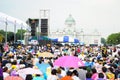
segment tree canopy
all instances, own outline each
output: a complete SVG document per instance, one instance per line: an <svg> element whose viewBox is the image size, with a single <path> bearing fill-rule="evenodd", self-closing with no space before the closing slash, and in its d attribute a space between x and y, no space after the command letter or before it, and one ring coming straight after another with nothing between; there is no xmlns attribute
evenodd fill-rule
<svg viewBox="0 0 120 80"><path fill-rule="evenodd" d="M24 34L26 31L27 30L19 29L18 28L17 33L14 34L14 32L8 31L7 34L7 41L9 42L13 42L14 40L14 35L16 35L16 40L19 40L24 38ZM5 38L6 32L4 30L0 30L0 43L3 42L5 42Z"/></svg>
<svg viewBox="0 0 120 80"><path fill-rule="evenodd" d="M108 36L107 40L107 44L110 44L115 45L120 44L120 32L118 33L114 33Z"/></svg>

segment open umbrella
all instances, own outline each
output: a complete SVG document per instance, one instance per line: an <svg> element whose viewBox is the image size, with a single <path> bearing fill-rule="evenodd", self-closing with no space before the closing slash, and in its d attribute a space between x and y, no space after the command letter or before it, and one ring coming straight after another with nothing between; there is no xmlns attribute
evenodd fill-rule
<svg viewBox="0 0 120 80"><path fill-rule="evenodd" d="M56 61L55 59L54 66L68 67L79 68L77 67L84 66L84 64L78 57L72 56L61 56L63 57L59 57Z"/></svg>
<svg viewBox="0 0 120 80"><path fill-rule="evenodd" d="M40 57L44 57L42 58L49 57L47 58L51 57L55 57L54 56L52 53L48 52L42 52L44 53L39 53L38 56Z"/></svg>
<svg viewBox="0 0 120 80"><path fill-rule="evenodd" d="M46 73L47 68L51 66L47 63L43 62L41 63L42 64L38 63L36 65L38 68L38 70L39 68L42 73Z"/></svg>
<svg viewBox="0 0 120 80"><path fill-rule="evenodd" d="M39 69L29 68L26 68L18 70L18 74L42 74L42 73Z"/></svg>
<svg viewBox="0 0 120 80"><path fill-rule="evenodd" d="M4 79L5 80L24 80L22 77L18 76L9 76Z"/></svg>

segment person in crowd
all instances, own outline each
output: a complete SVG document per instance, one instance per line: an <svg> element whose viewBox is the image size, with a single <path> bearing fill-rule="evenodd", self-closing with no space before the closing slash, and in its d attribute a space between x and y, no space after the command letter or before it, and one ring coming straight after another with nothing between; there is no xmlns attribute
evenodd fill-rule
<svg viewBox="0 0 120 80"><path fill-rule="evenodd" d="M76 70L78 71L78 75L79 79L84 80L86 79L86 75L87 71L86 67L80 67Z"/></svg>
<svg viewBox="0 0 120 80"><path fill-rule="evenodd" d="M116 79L115 78L115 74L113 72L113 68L111 66L109 69L108 67L108 72L106 72L107 78L107 79L112 80Z"/></svg>
<svg viewBox="0 0 120 80"><path fill-rule="evenodd" d="M92 70L92 78L91 76L92 80L97 80L98 76L97 70L94 68Z"/></svg>
<svg viewBox="0 0 120 80"><path fill-rule="evenodd" d="M57 70L56 69L52 69L51 73L52 74L48 76L47 80L59 80L59 77L57 75Z"/></svg>
<svg viewBox="0 0 120 80"><path fill-rule="evenodd" d="M62 72L61 68L58 68L57 71L57 75L59 78L59 79L63 77L61 74Z"/></svg>
<svg viewBox="0 0 120 80"><path fill-rule="evenodd" d="M27 74L25 80L32 80L33 78L31 74Z"/></svg>
<svg viewBox="0 0 120 80"><path fill-rule="evenodd" d="M82 80L80 79L79 79L77 70L74 70L72 73L72 78L75 80Z"/></svg>
<svg viewBox="0 0 120 80"><path fill-rule="evenodd" d="M87 72L86 75L86 80L92 80L92 79L91 76L92 78L92 73L91 72Z"/></svg>
<svg viewBox="0 0 120 80"><path fill-rule="evenodd" d="M115 64L112 65L113 71L113 73L115 74L115 78L116 80L119 73L120 75L120 70L119 70L117 65Z"/></svg>
<svg viewBox="0 0 120 80"><path fill-rule="evenodd" d="M8 75L9 77L9 74L8 67L4 66L6 67L3 67L3 76L4 80Z"/></svg>
<svg viewBox="0 0 120 80"><path fill-rule="evenodd" d="M74 80L72 77L72 72L68 70L66 74L68 74L60 79L61 80Z"/></svg>
<svg viewBox="0 0 120 80"><path fill-rule="evenodd" d="M107 68L106 67L102 67L102 72L104 76L104 79L107 80L106 71L107 73Z"/></svg>
<svg viewBox="0 0 120 80"><path fill-rule="evenodd" d="M105 79L104 78L104 74L102 73L98 73L98 79L96 80L107 80Z"/></svg>

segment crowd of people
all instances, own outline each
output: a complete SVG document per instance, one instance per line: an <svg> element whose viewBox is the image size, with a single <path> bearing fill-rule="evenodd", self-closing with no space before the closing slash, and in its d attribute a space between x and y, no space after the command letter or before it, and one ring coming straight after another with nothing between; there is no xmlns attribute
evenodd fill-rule
<svg viewBox="0 0 120 80"><path fill-rule="evenodd" d="M38 46L32 45L30 46L20 45L16 47L12 46L6 44L5 46L4 44L4 51L1 50L0 55L0 80L12 80L8 77L18 77L20 78L15 80L119 80L120 78L120 47L110 46L91 46L93 47L88 46L84 46L76 45L78 46L70 45L65 45L61 46L55 45L45 46L47 45L42 46ZM84 66L80 66L76 68L72 67L68 67L54 66L54 61L58 59L59 57L63 57L61 56L75 56L79 58L84 64ZM25 72L19 73L19 71L26 68L30 68L38 70L42 73L40 74L25 74ZM42 57L38 55L43 53L44 52L48 52L53 54L55 56L53 57ZM30 72L29 70L28 73ZM63 62L64 64L64 61ZM43 64L45 65L42 65Z"/></svg>

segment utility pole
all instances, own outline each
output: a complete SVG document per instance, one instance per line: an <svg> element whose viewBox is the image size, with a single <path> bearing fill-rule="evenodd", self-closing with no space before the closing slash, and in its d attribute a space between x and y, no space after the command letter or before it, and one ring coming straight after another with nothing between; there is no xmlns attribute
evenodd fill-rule
<svg viewBox="0 0 120 80"><path fill-rule="evenodd" d="M5 42L7 45L7 27L8 23L7 22L7 17L6 19L5 26L6 24L5 29L6 33L5 38Z"/></svg>
<svg viewBox="0 0 120 80"><path fill-rule="evenodd" d="M14 44L16 41L16 21L15 19L14 28Z"/></svg>

